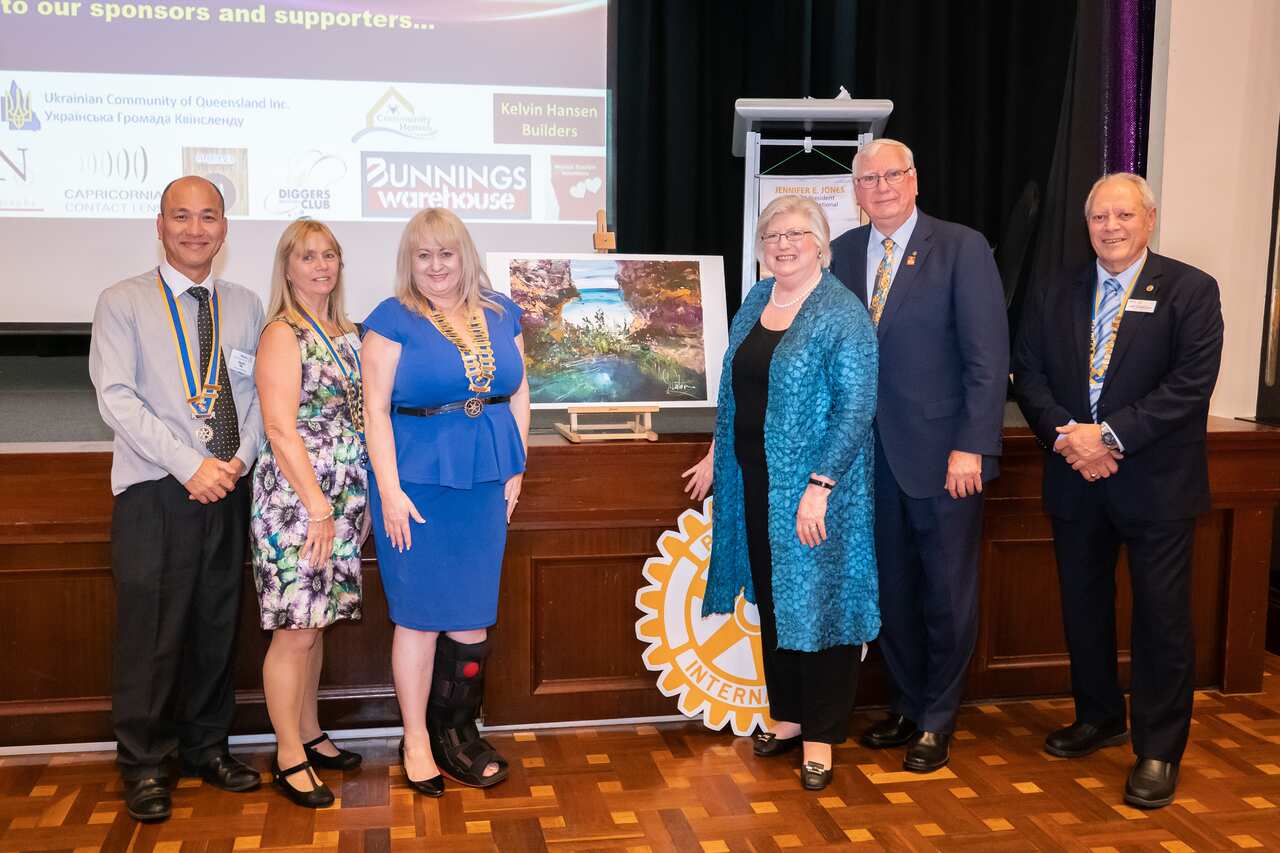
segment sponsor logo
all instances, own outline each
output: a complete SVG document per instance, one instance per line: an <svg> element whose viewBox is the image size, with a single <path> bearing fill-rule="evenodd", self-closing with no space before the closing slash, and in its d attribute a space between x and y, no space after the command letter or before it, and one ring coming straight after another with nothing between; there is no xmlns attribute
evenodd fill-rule
<svg viewBox="0 0 1280 853"><path fill-rule="evenodd" d="M346 176L348 171L346 161L338 155L316 149L312 149L295 156L282 171L283 180L269 191L263 201L263 209L269 214L296 217L329 212L332 208L337 186Z"/></svg>
<svg viewBox="0 0 1280 853"><path fill-rule="evenodd" d="M351 142L356 142L368 135L384 133L417 140L433 138L438 133L432 126L431 117L424 115L418 115L414 105L391 86L366 114L366 126L353 135Z"/></svg>
<svg viewBox="0 0 1280 853"><path fill-rule="evenodd" d="M227 215L249 215L249 183L248 148L191 148L183 147L183 174L204 176L222 192Z"/></svg>
<svg viewBox="0 0 1280 853"><path fill-rule="evenodd" d="M27 213L38 213L44 210L33 193L31 161L28 147L16 147L14 148L0 148L0 214Z"/></svg>
<svg viewBox="0 0 1280 853"><path fill-rule="evenodd" d="M0 112L7 124L9 130L20 131L37 131L41 129L41 123L31 105L31 94L18 89L16 81L12 81L7 91L0 94Z"/></svg>
<svg viewBox="0 0 1280 853"><path fill-rule="evenodd" d="M554 156L550 156L550 177L556 209L552 218L563 221L570 220L594 220L596 212L605 208L604 178L605 160L599 157Z"/></svg>
<svg viewBox="0 0 1280 853"><path fill-rule="evenodd" d="M449 207L465 219L529 219L531 215L530 183L529 178L531 158L527 155L485 155L401 152L362 152L363 191L362 198L363 216L378 218L407 218L425 207Z"/></svg>
<svg viewBox="0 0 1280 853"><path fill-rule="evenodd" d="M28 148L21 147L10 150L0 149L0 173L0 182L16 182L27 183L29 179Z"/></svg>
<svg viewBox="0 0 1280 853"><path fill-rule="evenodd" d="M637 591L635 604L644 615L636 623L636 638L649 644L642 656L647 669L660 673L657 686L666 697L677 697L680 711L691 718L701 715L706 726L719 730L729 723L735 735L744 736L768 722L768 702L763 673L758 610L739 593L733 613L703 618L701 613L712 544L711 497L704 502L702 511L687 509L678 518L678 530L665 531L657 542L661 556L647 559L642 575L650 584Z"/></svg>
<svg viewBox="0 0 1280 853"><path fill-rule="evenodd" d="M494 143L549 145L602 146L605 142L605 101L604 97L501 93L493 93Z"/></svg>
<svg viewBox="0 0 1280 853"><path fill-rule="evenodd" d="M82 173L89 176L119 182L145 184L149 176L149 154L143 146L129 147L123 146L119 148L95 150L82 154L80 161Z"/></svg>

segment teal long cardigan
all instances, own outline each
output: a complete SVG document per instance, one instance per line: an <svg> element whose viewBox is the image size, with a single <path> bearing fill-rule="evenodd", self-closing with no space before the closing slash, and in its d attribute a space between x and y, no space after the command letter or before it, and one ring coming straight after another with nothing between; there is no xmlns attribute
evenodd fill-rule
<svg viewBox="0 0 1280 853"><path fill-rule="evenodd" d="M872 421L875 412L878 364L877 339L866 309L840 281L826 270L777 346L770 367L764 429L765 456L769 477L768 518L774 604L779 648L807 651L870 641L878 635L880 624L874 544L874 453ZM742 476L734 448L735 402L732 383L733 360L739 346L760 317L773 290L773 278L755 284L732 321L719 389L715 437L712 551L702 614L731 613L740 590L755 603L747 546ZM812 549L800 542L795 530L796 511L811 472L829 477L838 483L830 494L825 522L828 540Z"/></svg>

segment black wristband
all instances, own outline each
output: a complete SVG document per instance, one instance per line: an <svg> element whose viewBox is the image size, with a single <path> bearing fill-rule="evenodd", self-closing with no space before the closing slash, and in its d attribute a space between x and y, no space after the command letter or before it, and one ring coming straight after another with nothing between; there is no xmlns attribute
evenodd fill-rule
<svg viewBox="0 0 1280 853"><path fill-rule="evenodd" d="M834 488L834 484L825 482L814 477L809 477L808 484L822 487L828 490L832 490Z"/></svg>

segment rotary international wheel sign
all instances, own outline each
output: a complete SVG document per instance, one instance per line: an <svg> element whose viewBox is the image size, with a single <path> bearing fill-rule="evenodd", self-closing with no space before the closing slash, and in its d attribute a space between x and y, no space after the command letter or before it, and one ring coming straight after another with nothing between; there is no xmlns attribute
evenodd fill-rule
<svg viewBox="0 0 1280 853"><path fill-rule="evenodd" d="M648 670L660 673L657 686L666 697L677 697L680 711L690 717L702 716L705 725L719 731L729 722L735 735L744 736L768 724L768 702L763 673L758 609L739 594L733 614L718 614L704 619L701 615L712 543L711 498L706 499L701 512L689 508L678 517L678 530L665 531L657 542L661 555L647 560L642 573L649 584L636 593L636 605L644 614L636 623L636 637L649 644L642 657Z"/></svg>

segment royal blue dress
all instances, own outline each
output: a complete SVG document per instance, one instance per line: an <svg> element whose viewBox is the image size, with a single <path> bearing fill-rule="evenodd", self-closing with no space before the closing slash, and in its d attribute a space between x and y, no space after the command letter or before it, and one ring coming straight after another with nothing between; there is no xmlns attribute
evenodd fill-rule
<svg viewBox="0 0 1280 853"><path fill-rule="evenodd" d="M383 526L380 490L371 469L369 475L372 525L381 578L394 624L429 631L461 631L488 627L496 622L499 582L507 529L504 483L525 469L525 450L509 403L488 404L477 418L459 410L424 418L395 412L396 407L433 408L473 397L458 350L425 318L391 297L378 305L365 321L366 329L402 345L391 394L391 417L400 485L427 523L410 522L412 547L400 553L391 545ZM503 311L484 310L497 368L487 396L512 395L519 389L525 369L514 339L521 333L520 308L506 296L489 291L486 296L503 307Z"/></svg>

